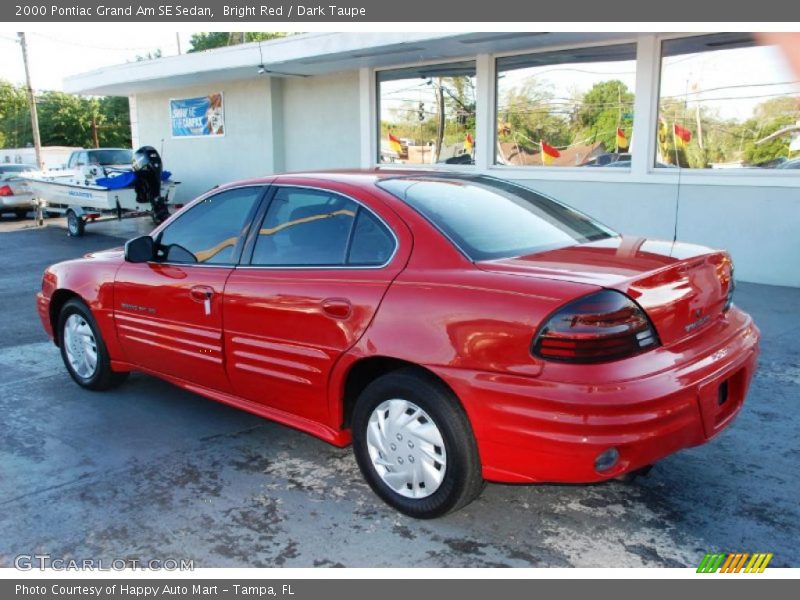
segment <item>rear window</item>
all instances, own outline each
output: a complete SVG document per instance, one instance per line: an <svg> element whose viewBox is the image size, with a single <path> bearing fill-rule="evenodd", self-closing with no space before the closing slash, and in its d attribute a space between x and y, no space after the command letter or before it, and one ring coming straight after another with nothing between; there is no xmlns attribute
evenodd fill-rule
<svg viewBox="0 0 800 600"><path fill-rule="evenodd" d="M479 261L522 256L538 252L616 236L615 232L576 210L515 184L485 176L415 176L381 180L377 185L409 204L431 222L473 261Z"/></svg>

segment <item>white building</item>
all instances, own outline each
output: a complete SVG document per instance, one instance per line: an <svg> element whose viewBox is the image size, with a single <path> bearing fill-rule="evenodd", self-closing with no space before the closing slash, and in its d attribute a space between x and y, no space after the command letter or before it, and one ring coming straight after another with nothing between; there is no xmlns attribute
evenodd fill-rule
<svg viewBox="0 0 800 600"><path fill-rule="evenodd" d="M56 169L64 166L73 150L78 148L64 146L45 146L41 148L41 156L44 169ZM0 165L5 164L17 164L36 165L35 149L32 146L20 148L4 148L0 149Z"/></svg>
<svg viewBox="0 0 800 600"><path fill-rule="evenodd" d="M679 239L731 250L740 280L800 287L800 168L756 168L741 156L757 156L772 122L800 119L800 77L790 72L776 48L755 46L747 34L513 33L314 33L149 61L124 64L70 77L64 83L68 93L129 96L134 146L149 144L163 152L166 167L182 182L182 197L188 199L218 183L276 172L349 167L375 168L389 161L426 160L438 153L440 160L471 151L475 164L447 164L442 167L484 173L521 182L589 213L620 232L671 240L676 231ZM586 140L549 141L547 119L536 121L535 114L545 115L551 124L582 119L578 98L596 84L612 79L619 99L592 105L616 110L616 124L586 132ZM190 135L192 101L208 114L217 134ZM630 154L607 137L613 125L620 125ZM606 167L581 166L592 153L617 163ZM558 147L561 156L551 163L541 152L541 142ZM715 164L744 165L725 169L701 168ZM442 120L442 137L429 127ZM604 134L607 139L599 151L596 142ZM419 133L411 126L418 112ZM769 166L792 156L789 151ZM388 136L402 139L397 146Z"/></svg>

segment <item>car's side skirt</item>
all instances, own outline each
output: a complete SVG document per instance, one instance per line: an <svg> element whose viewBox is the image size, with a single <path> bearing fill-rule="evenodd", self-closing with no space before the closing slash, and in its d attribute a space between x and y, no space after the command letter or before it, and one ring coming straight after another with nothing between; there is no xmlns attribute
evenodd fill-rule
<svg viewBox="0 0 800 600"><path fill-rule="evenodd" d="M194 384L185 380L120 361L112 361L111 366L114 371L139 371L167 381L186 390L219 402L299 430L319 438L337 447L347 447L351 442L351 432L347 430L337 430L323 424L229 394Z"/></svg>

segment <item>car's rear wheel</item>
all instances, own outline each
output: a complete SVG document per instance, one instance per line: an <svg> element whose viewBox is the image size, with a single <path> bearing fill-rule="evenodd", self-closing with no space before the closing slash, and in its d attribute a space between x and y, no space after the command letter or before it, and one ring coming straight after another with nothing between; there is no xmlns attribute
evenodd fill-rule
<svg viewBox="0 0 800 600"><path fill-rule="evenodd" d="M484 485L478 451L469 421L455 395L440 380L415 369L404 369L383 376L368 385L357 400L352 419L354 452L363 475L373 490L389 505L403 513L416 518L433 518L463 507L479 495Z"/></svg>
<svg viewBox="0 0 800 600"><path fill-rule="evenodd" d="M24 219L26 218L28 213L28 209L16 209L15 212L15 216L19 219Z"/></svg>
<svg viewBox="0 0 800 600"><path fill-rule="evenodd" d="M81 386L91 390L105 390L120 384L127 378L128 372L115 372L111 368L109 355L91 311L83 302L77 299L72 299L65 303L60 313L58 327L62 359L73 380Z"/></svg>

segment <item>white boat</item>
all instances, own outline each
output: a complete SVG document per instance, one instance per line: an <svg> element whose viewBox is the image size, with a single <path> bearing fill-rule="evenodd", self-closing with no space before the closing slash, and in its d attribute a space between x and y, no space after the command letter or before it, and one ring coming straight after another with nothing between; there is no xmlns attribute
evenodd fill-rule
<svg viewBox="0 0 800 600"><path fill-rule="evenodd" d="M48 213L66 214L69 234L78 236L83 234L84 225L88 222L96 222L104 215L114 215L117 219L150 214L157 224L169 216L168 204L174 200L174 190L178 182L172 181L169 171L163 171L160 157L154 148L145 146L133 153L130 149L104 148L73 151L64 169L28 172L21 176L27 180L29 188L39 200L43 210Z"/></svg>
<svg viewBox="0 0 800 600"><path fill-rule="evenodd" d="M46 203L46 208L56 208L64 206L80 206L86 213L88 208L100 211L114 210L118 207L125 210L134 210L138 208L135 189L131 187L119 189L111 189L80 178L72 174L41 172L43 173L32 173L27 176L29 189L40 199Z"/></svg>
<svg viewBox="0 0 800 600"><path fill-rule="evenodd" d="M104 148L74 151L64 169L28 172L25 176L32 191L38 198L46 203L46 209L70 207L80 207L83 211L144 210L149 209L149 204L137 202L137 196L131 164L133 153L129 149ZM170 198L176 183L169 179L162 183L164 198Z"/></svg>

